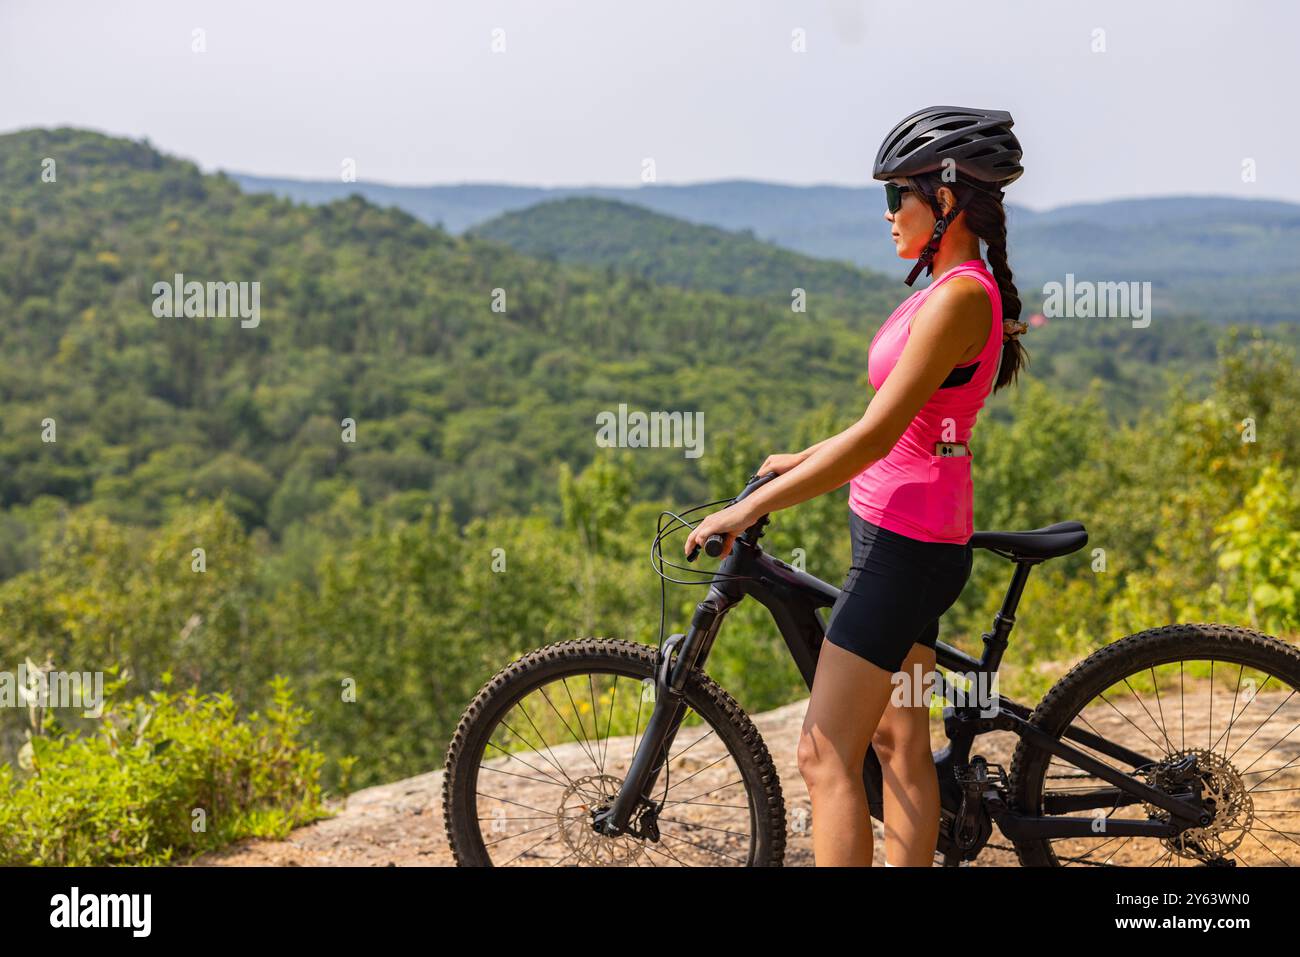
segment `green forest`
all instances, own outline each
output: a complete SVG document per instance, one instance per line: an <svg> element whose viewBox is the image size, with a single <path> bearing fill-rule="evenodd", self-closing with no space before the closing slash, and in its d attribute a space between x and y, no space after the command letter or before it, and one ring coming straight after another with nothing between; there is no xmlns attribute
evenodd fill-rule
<svg viewBox="0 0 1300 957"><path fill-rule="evenodd" d="M592 200L458 237L356 196L316 207L244 192L229 178L162 155L148 144L65 128L0 136L0 402L0 670L23 664L112 674L113 721L13 707L0 710L0 862L152 861L159 836L185 831L175 819L141 823L142 798L121 762L161 769L171 755L227 754L230 774L186 776L193 762L148 777L155 795L191 792L221 806L223 782L253 776L203 847L251 834L277 834L320 813L320 796L439 768L458 716L478 688L516 655L581 635L657 640L660 588L646 558L657 514L734 494L768 453L797 450L849 425L871 397L865 373L870 336L906 290L900 281L779 251L746 237ZM977 528L1023 528L1076 518L1089 527L1089 548L1035 570L1003 671L1004 694L1039 695L1079 657L1130 632L1178 620L1244 624L1293 640L1300 629L1300 395L1295 326L1224 326L1191 314L1162 316L1141 331L1123 323L1051 324L1026 336L1031 359L1018 385L989 400L973 441ZM752 713L807 694L769 617L752 603L733 612L708 671ZM844 489L774 516L764 546L838 586L849 561ZM702 456L674 448L600 448L596 417L619 407L703 413ZM260 283L260 322L249 327L237 316L157 317L154 288L178 274L201 283ZM974 652L1006 585L1008 565L982 554L966 593L945 620L944 640ZM110 849L61 811L78 794L131 821ZM668 630L679 630L702 591L669 589ZM805 310L792 309L792 289L805 290ZM174 838L177 855L201 849Z"/></svg>

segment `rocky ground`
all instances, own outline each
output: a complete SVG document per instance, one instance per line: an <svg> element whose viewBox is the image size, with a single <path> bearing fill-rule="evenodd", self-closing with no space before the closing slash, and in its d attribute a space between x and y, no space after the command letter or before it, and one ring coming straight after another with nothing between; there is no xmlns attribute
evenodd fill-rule
<svg viewBox="0 0 1300 957"><path fill-rule="evenodd" d="M334 817L298 829L283 841L249 840L197 860L199 865L308 866L353 865L392 866L452 866L454 862L443 831L442 770L433 772L360 791L348 797ZM806 699L755 717L755 722L777 764L787 815L786 866L812 866L811 839L805 826L810 810L808 795L796 765L795 750L807 703ZM1267 700L1264 695L1251 706L1265 713L1281 708L1264 731L1245 741L1249 727L1229 741L1228 752L1241 748L1232 761L1239 771L1250 767L1253 758L1268 752L1256 770L1300 763L1300 744L1295 735L1269 751L1300 719L1300 700ZM1292 767L1268 778L1267 793L1254 797L1257 825L1294 831L1300 804L1290 789L1299 785L1300 768ZM1116 709L1100 703L1084 713L1092 730L1135 747L1150 747L1151 735L1162 737L1152 722L1145 723L1138 708ZM981 736L976 751L1009 770L1015 738L1006 732ZM1189 714L1178 731L1188 743L1208 744L1207 708ZM1141 847L1116 847L1113 863L1146 864L1155 858L1150 840ZM529 780L514 775L509 803L520 806L546 803L541 795L531 796ZM1013 852L989 848L971 866L1015 866L1019 862ZM1248 864L1266 863L1264 845L1247 833L1237 852ZM693 757L705 771L714 749L725 758L725 750L714 734ZM1225 690L1222 702L1215 695L1216 737L1233 705L1231 693ZM881 824L874 820L876 865L883 864ZM608 745L613 756L621 746L630 754L631 741L613 738ZM932 740L936 748L945 741L940 722L932 726ZM693 814L690 827L716 831ZM1009 844L995 828L993 843ZM1089 845L1080 843L1078 854Z"/></svg>

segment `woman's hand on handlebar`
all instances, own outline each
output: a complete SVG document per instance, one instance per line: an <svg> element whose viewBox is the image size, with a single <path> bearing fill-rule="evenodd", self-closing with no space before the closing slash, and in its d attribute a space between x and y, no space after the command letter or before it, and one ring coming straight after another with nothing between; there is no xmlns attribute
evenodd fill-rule
<svg viewBox="0 0 1300 957"><path fill-rule="evenodd" d="M751 515L743 502L739 502L705 517L692 530L684 542L684 554L690 556L694 549L703 547L709 537L715 534L723 536L724 540L723 550L718 557L722 558L729 554L736 536L753 524L755 517Z"/></svg>
<svg viewBox="0 0 1300 957"><path fill-rule="evenodd" d="M801 463L807 456L807 452L797 453L777 453L768 456L758 470L756 475L762 475L772 472L783 474Z"/></svg>

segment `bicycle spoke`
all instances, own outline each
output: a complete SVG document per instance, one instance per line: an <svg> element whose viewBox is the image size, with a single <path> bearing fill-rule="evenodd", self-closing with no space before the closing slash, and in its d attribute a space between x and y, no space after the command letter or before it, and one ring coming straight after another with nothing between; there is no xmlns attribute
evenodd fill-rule
<svg viewBox="0 0 1300 957"><path fill-rule="evenodd" d="M660 845L659 846L648 844L645 849L650 853L657 853L672 860L681 866L686 867L690 866L688 863L683 861L672 853L671 849L665 848Z"/></svg>
<svg viewBox="0 0 1300 957"><path fill-rule="evenodd" d="M738 779L711 789L695 796L698 797L713 793L739 784L743 784L743 779ZM689 804L694 803L694 798L690 799L670 801L664 801L665 806L676 804Z"/></svg>
<svg viewBox="0 0 1300 957"><path fill-rule="evenodd" d="M600 761L590 749L590 742L587 736L585 725L582 719L582 714L581 710L573 699L572 692L568 685L566 676L561 682L572 707L578 726L582 733L581 742L598 771L602 770ZM592 702L593 712L593 721L597 732L599 727L596 718L597 713L594 698ZM595 748L599 751L599 743ZM543 691L543 697L546 697ZM590 675L589 682L590 687Z"/></svg>
<svg viewBox="0 0 1300 957"><path fill-rule="evenodd" d="M1150 712L1135 691L1133 693L1136 700L1143 710L1156 726L1159 733L1164 737L1165 743L1169 750L1173 750L1172 745L1163 727ZM1126 677L1123 682L1132 692L1133 690ZM1157 747L1161 746L1157 743Z"/></svg>
<svg viewBox="0 0 1300 957"><path fill-rule="evenodd" d="M608 756L608 747L613 715L617 712L617 703L618 676L615 675L610 694L610 705L609 716L601 750L601 757L600 770L603 775L605 769L605 762ZM591 675L588 676L589 690L593 700L593 712L596 716L594 721L595 727L599 732L599 725L595 694Z"/></svg>
<svg viewBox="0 0 1300 957"><path fill-rule="evenodd" d="M541 840L522 851L509 861L505 862L504 866L508 866L516 860L529 853L535 848L540 846L553 838L549 835Z"/></svg>
<svg viewBox="0 0 1300 957"><path fill-rule="evenodd" d="M565 787L564 783L557 780L542 770L537 768L520 758L516 753L506 751L494 742L488 742L488 745L502 751L505 756L520 763L544 776L544 780L528 778L532 780L536 780L540 783L549 783L556 786ZM515 774L511 772L489 765L484 765L482 769L505 774ZM528 777L525 775L517 775L521 777Z"/></svg>
<svg viewBox="0 0 1300 957"><path fill-rule="evenodd" d="M689 745L679 751L668 759L668 764L680 757L683 754L699 743L715 733L711 728L708 733L698 737Z"/></svg>
<svg viewBox="0 0 1300 957"><path fill-rule="evenodd" d="M736 831L729 829L683 821L673 818L659 817L660 822L669 822L689 827L720 832L721 833L743 837L750 837L747 832Z"/></svg>
<svg viewBox="0 0 1300 957"><path fill-rule="evenodd" d="M717 856L732 860L743 865L745 861L722 852L714 848L678 837L673 836L671 839L709 852ZM669 839L669 835L662 835L665 839Z"/></svg>
<svg viewBox="0 0 1300 957"><path fill-rule="evenodd" d="M518 733L503 720L502 724L515 736L529 746L531 750L553 767L572 785L572 780L559 762L554 757L552 750L542 734L528 714L526 709L520 708L539 738L542 739L542 746L546 748L548 754L544 755L534 747L528 739Z"/></svg>
<svg viewBox="0 0 1300 957"><path fill-rule="evenodd" d="M1154 746L1159 750L1161 745L1140 728L1111 702L1107 699L1103 693L1099 697L1136 730L1140 733Z"/></svg>
<svg viewBox="0 0 1300 957"><path fill-rule="evenodd" d="M1237 718L1241 716L1236 713L1236 704L1240 689L1241 681L1244 671L1244 665L1239 665L1238 677L1234 691L1233 701L1230 710L1230 719L1227 727L1224 733L1225 742L1224 746L1225 758L1227 749L1230 744L1230 738L1232 729Z"/></svg>
<svg viewBox="0 0 1300 957"><path fill-rule="evenodd" d="M562 863L570 858L575 856L576 852L570 850L570 853L556 860L556 862L549 866L555 867L560 866Z"/></svg>
<svg viewBox="0 0 1300 957"><path fill-rule="evenodd" d="M1270 848L1260 840L1257 836L1250 832L1247 832L1247 836L1251 837L1251 839L1260 844L1266 850L1279 860L1285 866L1289 866L1284 859L1283 859Z"/></svg>
<svg viewBox="0 0 1300 957"><path fill-rule="evenodd" d="M739 810L748 810L748 805L721 804L710 802L688 801L666 801L663 806L676 805L686 805L698 807L708 807L723 808Z"/></svg>
<svg viewBox="0 0 1300 957"><path fill-rule="evenodd" d="M729 756L724 754L724 756L697 770L683 779L672 784L667 790L670 790L683 784L724 760Z"/></svg>
<svg viewBox="0 0 1300 957"><path fill-rule="evenodd" d="M1156 698L1157 708L1160 718L1158 725L1164 731L1164 720L1163 707L1159 693L1159 683L1154 670L1154 664L1148 668L1151 675L1152 683ZM1163 735L1170 749L1173 750L1172 744L1169 740L1167 732Z"/></svg>
<svg viewBox="0 0 1300 957"><path fill-rule="evenodd" d="M1186 745L1185 721L1186 713L1183 691L1184 687L1184 680L1183 663L1180 659L1179 664L1180 700L1180 714L1182 718L1181 727L1180 750L1185 749Z"/></svg>
<svg viewBox="0 0 1300 957"><path fill-rule="evenodd" d="M1255 764L1263 755L1268 753L1274 748L1288 737L1297 729L1295 728L1300 728L1300 722L1289 731L1289 732L1280 739L1273 744L1270 748L1263 752L1252 761L1251 765L1247 766L1247 770ZM1237 751L1234 751L1231 757L1235 757L1238 752L1242 746L1250 740L1249 736L1246 741L1239 745ZM1255 732L1252 732L1252 738ZM1272 715L1270 715L1271 720ZM1256 729L1257 731L1260 729Z"/></svg>
<svg viewBox="0 0 1300 957"><path fill-rule="evenodd" d="M1281 767L1270 771L1267 769L1262 769L1258 771L1247 771L1242 774L1243 777L1255 774L1268 773L1270 778L1280 771L1290 768L1298 767L1295 762L1298 758L1291 761ZM1247 790L1254 791L1260 786L1256 785L1255 787ZM1260 784L1266 783L1269 778L1265 778Z"/></svg>
<svg viewBox="0 0 1300 957"><path fill-rule="evenodd" d="M489 847L509 841L514 840L525 835L535 833L539 831L550 831L550 824L545 825L539 825L492 841L486 842L486 846ZM533 845L534 847L550 839L552 835L548 834L547 838L537 844Z"/></svg>
<svg viewBox="0 0 1300 957"><path fill-rule="evenodd" d="M526 810L535 811L540 815L552 820L554 819L554 814L540 808L536 808L510 799L480 792L480 796L499 801L503 803L520 807Z"/></svg>
<svg viewBox="0 0 1300 957"><path fill-rule="evenodd" d="M1109 863L1122 847L1123 847L1132 840L1132 836L1126 838L1111 854L1107 859L1105 863Z"/></svg>
<svg viewBox="0 0 1300 957"><path fill-rule="evenodd" d="M585 739L585 727L584 731L584 737L580 738L573 730L564 717L559 711L546 693L544 688L539 689L543 699L564 725L574 739L583 749L591 760L594 767L599 767L596 759L589 749L589 743ZM567 694L568 691L567 680L562 680L561 683L565 688ZM580 712L577 719L581 722Z"/></svg>
<svg viewBox="0 0 1300 957"><path fill-rule="evenodd" d="M529 748L563 775L566 781L572 785L572 781L564 771L564 769L553 760L539 751L525 738L503 721L502 725L520 740L529 745ZM515 752L508 751L494 742L488 741L489 745L496 748L501 751L509 757L519 761L532 769L544 774L546 774L516 756Z"/></svg>

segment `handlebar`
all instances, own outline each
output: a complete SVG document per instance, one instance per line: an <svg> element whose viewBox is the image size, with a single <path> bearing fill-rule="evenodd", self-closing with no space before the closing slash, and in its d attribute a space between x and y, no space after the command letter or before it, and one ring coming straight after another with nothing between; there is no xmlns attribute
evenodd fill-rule
<svg viewBox="0 0 1300 957"><path fill-rule="evenodd" d="M756 474L750 477L741 493L731 500L732 505L746 497L755 490L778 476L777 472L769 472L761 476ZM704 545L705 552L711 557L719 557L725 545L725 536L716 533L709 536ZM694 562L698 556L701 547L697 545L687 555L687 562Z"/></svg>

